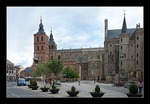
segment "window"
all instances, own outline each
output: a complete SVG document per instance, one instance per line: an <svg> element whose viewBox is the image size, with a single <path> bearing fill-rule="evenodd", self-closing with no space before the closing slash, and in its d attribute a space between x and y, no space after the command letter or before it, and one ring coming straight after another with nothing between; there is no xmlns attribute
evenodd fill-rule
<svg viewBox="0 0 150 104"><path fill-rule="evenodd" d="M60 54L58 57L58 60L62 59L61 58Z"/></svg>
<svg viewBox="0 0 150 104"><path fill-rule="evenodd" d="M83 61L88 61L88 56L89 55L85 54L84 55L82 58Z"/></svg>
<svg viewBox="0 0 150 104"><path fill-rule="evenodd" d="M137 47L138 49L138 45L137 43Z"/></svg>
<svg viewBox="0 0 150 104"><path fill-rule="evenodd" d="M113 61L113 54L112 56L112 63Z"/></svg>
<svg viewBox="0 0 150 104"><path fill-rule="evenodd" d="M121 45L121 49L122 51L122 47Z"/></svg>
<svg viewBox="0 0 150 104"><path fill-rule="evenodd" d="M53 44L52 46L52 50L54 48Z"/></svg>
<svg viewBox="0 0 150 104"><path fill-rule="evenodd" d="M122 37L121 40L122 42Z"/></svg>
<svg viewBox="0 0 150 104"><path fill-rule="evenodd" d="M41 41L43 41L43 37L41 37Z"/></svg>
<svg viewBox="0 0 150 104"><path fill-rule="evenodd" d="M137 60L137 64L138 66L138 62Z"/></svg>
<svg viewBox="0 0 150 104"><path fill-rule="evenodd" d="M37 42L39 42L39 37L37 37Z"/></svg>
<svg viewBox="0 0 150 104"><path fill-rule="evenodd" d="M137 37L137 41L139 39L138 35Z"/></svg>
<svg viewBox="0 0 150 104"><path fill-rule="evenodd" d="M126 53L124 53L124 58L126 58Z"/></svg>
<svg viewBox="0 0 150 104"><path fill-rule="evenodd" d="M79 58L77 54L74 56L74 61L77 62L79 61Z"/></svg>
<svg viewBox="0 0 150 104"><path fill-rule="evenodd" d="M138 58L138 54L137 52L137 56Z"/></svg>
<svg viewBox="0 0 150 104"><path fill-rule="evenodd" d="M37 46L37 51L39 51L39 46Z"/></svg>
<svg viewBox="0 0 150 104"><path fill-rule="evenodd" d="M53 59L53 56L51 56L51 59Z"/></svg>
<svg viewBox="0 0 150 104"><path fill-rule="evenodd" d="M111 47L112 47L111 43L110 46Z"/></svg>
<svg viewBox="0 0 150 104"><path fill-rule="evenodd" d="M43 50L43 46L41 46L41 50Z"/></svg>
<svg viewBox="0 0 150 104"><path fill-rule="evenodd" d="M122 60L121 62L121 67L122 65Z"/></svg>
<svg viewBox="0 0 150 104"><path fill-rule="evenodd" d="M100 59L100 55L97 55L97 59Z"/></svg>

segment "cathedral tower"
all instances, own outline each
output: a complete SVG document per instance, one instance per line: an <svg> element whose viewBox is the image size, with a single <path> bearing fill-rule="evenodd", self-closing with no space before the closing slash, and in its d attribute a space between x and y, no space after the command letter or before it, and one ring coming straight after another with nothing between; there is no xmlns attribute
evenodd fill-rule
<svg viewBox="0 0 150 104"><path fill-rule="evenodd" d="M32 64L39 64L47 62L49 60L49 56L48 41L48 37L44 31L43 25L42 22L42 18L41 18L38 32L35 34L34 35L34 63Z"/></svg>
<svg viewBox="0 0 150 104"><path fill-rule="evenodd" d="M57 45L54 40L52 32L52 28L51 31L49 41L49 54L50 52L49 56L51 60L52 59L54 58L53 51L57 50Z"/></svg>

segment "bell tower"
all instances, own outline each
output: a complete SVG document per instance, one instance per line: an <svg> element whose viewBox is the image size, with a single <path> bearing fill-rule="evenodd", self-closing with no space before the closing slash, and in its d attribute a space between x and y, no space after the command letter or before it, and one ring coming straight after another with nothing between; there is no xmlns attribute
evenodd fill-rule
<svg viewBox="0 0 150 104"><path fill-rule="evenodd" d="M42 23L42 17L40 20L39 28L38 32L34 34L34 52L33 65L41 64L47 62L49 59L49 50L48 46L49 48L48 43L48 37L44 31L44 27Z"/></svg>
<svg viewBox="0 0 150 104"><path fill-rule="evenodd" d="M54 58L53 53L53 51L57 50L57 45L54 40L52 32L52 28L51 31L49 41L49 54L50 52L49 56L51 60L52 59Z"/></svg>

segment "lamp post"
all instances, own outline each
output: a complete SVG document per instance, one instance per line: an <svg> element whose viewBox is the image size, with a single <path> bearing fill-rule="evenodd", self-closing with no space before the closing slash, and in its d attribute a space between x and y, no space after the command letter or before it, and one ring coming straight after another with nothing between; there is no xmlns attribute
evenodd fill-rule
<svg viewBox="0 0 150 104"><path fill-rule="evenodd" d="M94 62L94 84L95 82L95 69L97 66L96 62Z"/></svg>
<svg viewBox="0 0 150 104"><path fill-rule="evenodd" d="M114 77L115 75L114 70L111 75L112 77L112 87L114 83Z"/></svg>

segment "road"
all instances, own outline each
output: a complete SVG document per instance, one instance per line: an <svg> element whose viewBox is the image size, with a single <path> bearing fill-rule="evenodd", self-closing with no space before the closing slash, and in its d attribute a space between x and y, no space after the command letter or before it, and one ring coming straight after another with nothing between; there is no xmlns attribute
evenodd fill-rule
<svg viewBox="0 0 150 104"><path fill-rule="evenodd" d="M15 85L18 83L14 81L12 82L6 82L7 86L7 90L6 88L7 92L6 90L7 94L6 92L6 98L30 98L41 97L39 98L48 97L46 95L36 92L35 92L21 88L23 86L19 86Z"/></svg>
<svg viewBox="0 0 150 104"><path fill-rule="evenodd" d="M60 90L58 94L51 94L51 92L50 91L46 92L42 92L39 88L44 86L44 83L42 82L38 82L38 86L39 86L38 90L32 90L26 86L16 86L16 82L7 82L7 98L21 98L19 97L28 98L33 98L37 97L39 98L43 98L48 97L46 98L59 97L69 97L67 93L65 92L69 90L70 90L72 86L75 86L77 90L81 91L80 92L77 97L85 97L92 98L92 97L89 92L90 92L94 91L95 87L97 84L99 85L102 92L106 92L105 93L103 97L104 98L127 98L126 92L127 94L128 90L129 89L122 87L120 87L112 86L112 84L96 83L95 83L91 81L81 81L79 86L78 80L77 82L66 82L62 83L62 86L56 86L61 89Z"/></svg>

